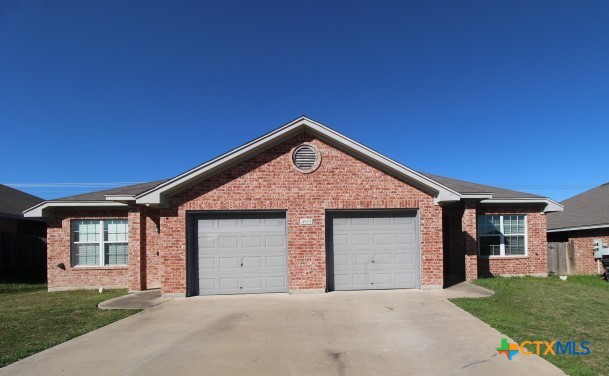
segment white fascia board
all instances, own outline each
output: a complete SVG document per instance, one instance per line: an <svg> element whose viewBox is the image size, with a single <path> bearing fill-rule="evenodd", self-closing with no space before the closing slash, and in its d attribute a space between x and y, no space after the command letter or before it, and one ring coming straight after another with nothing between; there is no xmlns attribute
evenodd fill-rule
<svg viewBox="0 0 609 376"><path fill-rule="evenodd" d="M563 228L547 230L548 234L549 233L569 231L588 230L592 229L596 229L609 228L609 224L604 224L600 225L596 225L582 226Z"/></svg>
<svg viewBox="0 0 609 376"><path fill-rule="evenodd" d="M81 207L95 207L93 208L102 207L126 207L129 205L122 203L118 202L102 201L45 201L31 208L24 211L24 217L32 218L39 217L44 217L44 210L52 208L67 207Z"/></svg>
<svg viewBox="0 0 609 376"><path fill-rule="evenodd" d="M107 201L135 201L135 197L132 195L105 195Z"/></svg>
<svg viewBox="0 0 609 376"><path fill-rule="evenodd" d="M461 193L461 198L464 199L476 199L485 200L492 199L492 193Z"/></svg>
<svg viewBox="0 0 609 376"><path fill-rule="evenodd" d="M225 165L240 161L271 145L282 141L290 135L298 132L303 129L307 129L319 134L323 137L330 139L344 147L361 155L406 177L415 182L436 192L436 202L459 201L461 197L460 194L417 172L388 158L377 152L364 146L329 128L306 117L302 117L255 140L218 157L202 165L196 167L148 191L136 196L136 203L157 205L162 203L162 195L184 185L192 179L203 178L207 175L211 175Z"/></svg>
<svg viewBox="0 0 609 376"><path fill-rule="evenodd" d="M512 199L488 199L480 201L481 204L542 204L546 205L543 211L544 213L553 212L558 212L563 211L564 207L560 204L548 198L516 198Z"/></svg>

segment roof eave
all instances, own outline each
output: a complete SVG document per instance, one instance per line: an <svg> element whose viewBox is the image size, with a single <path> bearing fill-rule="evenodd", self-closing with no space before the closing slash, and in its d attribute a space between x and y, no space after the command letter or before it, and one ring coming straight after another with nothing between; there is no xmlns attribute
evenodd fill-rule
<svg viewBox="0 0 609 376"><path fill-rule="evenodd" d="M105 195L106 201L132 202L135 201L135 196L133 195Z"/></svg>
<svg viewBox="0 0 609 376"><path fill-rule="evenodd" d="M552 229L548 229L547 232L550 233L569 231L573 231L586 230L596 229L609 228L609 224L601 224L597 225L594 225L576 226L560 228Z"/></svg>
<svg viewBox="0 0 609 376"><path fill-rule="evenodd" d="M543 211L544 213L555 212L559 212L564 210L563 206L552 199L540 197L541 198L504 198L506 199L499 198L495 199L493 198L480 201L480 203L485 204L540 204L545 205Z"/></svg>
<svg viewBox="0 0 609 376"><path fill-rule="evenodd" d="M37 205L24 211L24 218L44 218L49 211L56 208L69 207L76 207L81 208L92 207L96 208L101 207L127 207L128 205L120 202L102 201L45 201Z"/></svg>
<svg viewBox="0 0 609 376"><path fill-rule="evenodd" d="M493 194L491 193L461 193L461 198L464 199L470 199L483 200L492 199Z"/></svg>

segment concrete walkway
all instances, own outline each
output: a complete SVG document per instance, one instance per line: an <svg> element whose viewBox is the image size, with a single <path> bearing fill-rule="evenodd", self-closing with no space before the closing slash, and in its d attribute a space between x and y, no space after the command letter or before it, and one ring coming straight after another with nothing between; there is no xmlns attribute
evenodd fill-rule
<svg viewBox="0 0 609 376"><path fill-rule="evenodd" d="M104 309L147 309L168 301L172 299L171 297L163 297L159 288L154 290L150 290L131 293L130 294L115 298L99 303L97 308Z"/></svg>
<svg viewBox="0 0 609 376"><path fill-rule="evenodd" d="M406 290L342 292L314 295L269 294L263 295L197 297L174 299L30 357L0 370L0 375L200 375L375 375L562 375L560 370L538 357L518 354L511 361L495 351L504 336L446 300L458 296L485 296L490 292L465 283L451 289L434 291Z"/></svg>

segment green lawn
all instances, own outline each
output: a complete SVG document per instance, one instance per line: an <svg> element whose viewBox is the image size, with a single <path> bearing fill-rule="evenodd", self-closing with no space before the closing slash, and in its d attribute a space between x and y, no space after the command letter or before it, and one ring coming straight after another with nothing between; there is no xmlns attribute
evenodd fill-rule
<svg viewBox="0 0 609 376"><path fill-rule="evenodd" d="M96 291L87 291L47 292L47 286L42 284L18 284L0 283L0 368L18 360L128 316L139 311L135 310L99 310L96 305L105 300L126 294L126 290L110 290L101 294Z"/></svg>
<svg viewBox="0 0 609 376"><path fill-rule="evenodd" d="M479 318L517 342L528 340L590 341L591 354L587 356L545 356L544 358L557 366L569 375L609 375L609 283L596 276L569 276L567 281L561 281L557 277L539 278L532 277L514 278L493 278L476 280L476 284L496 292L496 296L478 299L464 298L451 300L458 306Z"/></svg>

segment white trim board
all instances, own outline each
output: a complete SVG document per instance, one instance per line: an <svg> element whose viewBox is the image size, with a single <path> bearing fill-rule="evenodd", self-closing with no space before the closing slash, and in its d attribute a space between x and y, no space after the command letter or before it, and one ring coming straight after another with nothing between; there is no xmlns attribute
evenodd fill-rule
<svg viewBox="0 0 609 376"><path fill-rule="evenodd" d="M70 207L78 207L82 208L87 207L93 208L104 207L127 207L128 205L123 203L108 201L45 201L25 211L24 212L24 217L43 217L44 215L43 211L49 208Z"/></svg>
<svg viewBox="0 0 609 376"><path fill-rule="evenodd" d="M547 230L548 233L562 232L569 231L588 230L592 229L596 229L609 228L609 224L601 224L603 225L598 225L580 226L563 228Z"/></svg>

